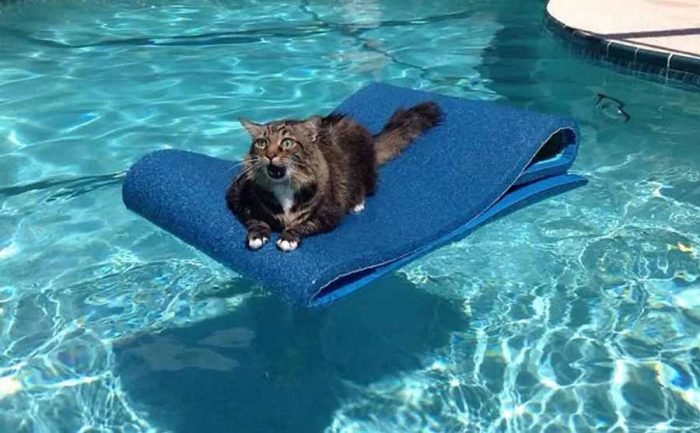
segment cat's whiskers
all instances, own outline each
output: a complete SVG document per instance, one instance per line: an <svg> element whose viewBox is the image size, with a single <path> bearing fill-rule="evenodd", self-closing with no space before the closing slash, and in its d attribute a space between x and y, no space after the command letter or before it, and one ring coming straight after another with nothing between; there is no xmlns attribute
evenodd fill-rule
<svg viewBox="0 0 700 433"><path fill-rule="evenodd" d="M296 169L305 169L310 170L311 168L312 167L305 163L300 161L296 161L292 160L293 161L290 161L292 167Z"/></svg>
<svg viewBox="0 0 700 433"><path fill-rule="evenodd" d="M252 172L257 169L262 168L262 164L258 163L254 160L252 164L247 166L239 173L234 182L237 182L246 177Z"/></svg>
<svg viewBox="0 0 700 433"><path fill-rule="evenodd" d="M291 167L294 171L293 178L296 178L297 182L306 183L314 180L315 176L313 175L313 171L310 166L306 164L299 161L291 161L290 164Z"/></svg>

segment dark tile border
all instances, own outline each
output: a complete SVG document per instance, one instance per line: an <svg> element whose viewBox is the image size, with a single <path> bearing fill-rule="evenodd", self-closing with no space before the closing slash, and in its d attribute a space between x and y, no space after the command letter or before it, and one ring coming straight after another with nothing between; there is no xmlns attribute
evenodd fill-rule
<svg viewBox="0 0 700 433"><path fill-rule="evenodd" d="M621 66L625 69L650 74L655 79L665 81L672 80L700 87L700 59L680 54L657 51L639 46L630 46L570 27L553 17L545 8L547 27L555 33L572 43L584 54L591 55L598 59L616 66Z"/></svg>

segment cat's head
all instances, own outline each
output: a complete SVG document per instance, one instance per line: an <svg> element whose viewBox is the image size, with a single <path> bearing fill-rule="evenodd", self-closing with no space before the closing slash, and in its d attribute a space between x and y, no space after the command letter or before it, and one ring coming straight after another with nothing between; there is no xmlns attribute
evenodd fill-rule
<svg viewBox="0 0 700 433"><path fill-rule="evenodd" d="M290 181L297 185L304 185L314 181L323 157L317 146L318 136L321 121L321 117L313 117L303 121L290 120L284 121L275 121L264 124L255 123L245 119L238 119L252 137L250 149L245 161L246 170L257 180L267 184L281 183Z"/></svg>

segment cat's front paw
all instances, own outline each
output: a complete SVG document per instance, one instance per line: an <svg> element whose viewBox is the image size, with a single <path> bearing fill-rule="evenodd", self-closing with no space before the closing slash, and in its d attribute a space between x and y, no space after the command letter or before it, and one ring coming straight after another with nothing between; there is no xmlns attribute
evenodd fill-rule
<svg viewBox="0 0 700 433"><path fill-rule="evenodd" d="M251 250L256 250L260 249L263 245L267 243L269 239L269 233L264 230L252 230L247 233L246 243L247 247Z"/></svg>
<svg viewBox="0 0 700 433"><path fill-rule="evenodd" d="M357 204L351 209L351 213L354 214L358 214L362 212L365 208L365 201L360 202L362 203Z"/></svg>
<svg viewBox="0 0 700 433"><path fill-rule="evenodd" d="M254 220L247 223L248 229L246 239L246 246L251 250L257 250L261 248L264 244L268 242L270 235L270 229L268 225L264 223L255 221Z"/></svg>
<svg viewBox="0 0 700 433"><path fill-rule="evenodd" d="M300 242L300 238L296 234L284 231L280 236L276 242L277 247L281 250L287 252L293 251L299 246Z"/></svg>
<svg viewBox="0 0 700 433"><path fill-rule="evenodd" d="M264 244L268 242L269 238L268 237L252 236L248 236L247 241L247 245L249 249L253 250L257 250L261 248Z"/></svg>

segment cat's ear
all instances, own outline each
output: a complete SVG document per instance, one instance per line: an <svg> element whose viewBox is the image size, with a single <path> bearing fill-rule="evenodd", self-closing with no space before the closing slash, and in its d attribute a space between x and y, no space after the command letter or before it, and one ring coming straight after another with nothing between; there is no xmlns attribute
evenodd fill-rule
<svg viewBox="0 0 700 433"><path fill-rule="evenodd" d="M311 116L307 121L308 125L310 126L312 139L315 143L318 140L320 133L322 122L322 116Z"/></svg>
<svg viewBox="0 0 700 433"><path fill-rule="evenodd" d="M313 127L317 129L320 128L322 121L322 117L320 116L313 116L309 118L308 121Z"/></svg>
<svg viewBox="0 0 700 433"><path fill-rule="evenodd" d="M262 135L263 129L263 125L252 122L247 119L243 118L239 118L238 120L244 128L248 131L251 136L256 137Z"/></svg>

